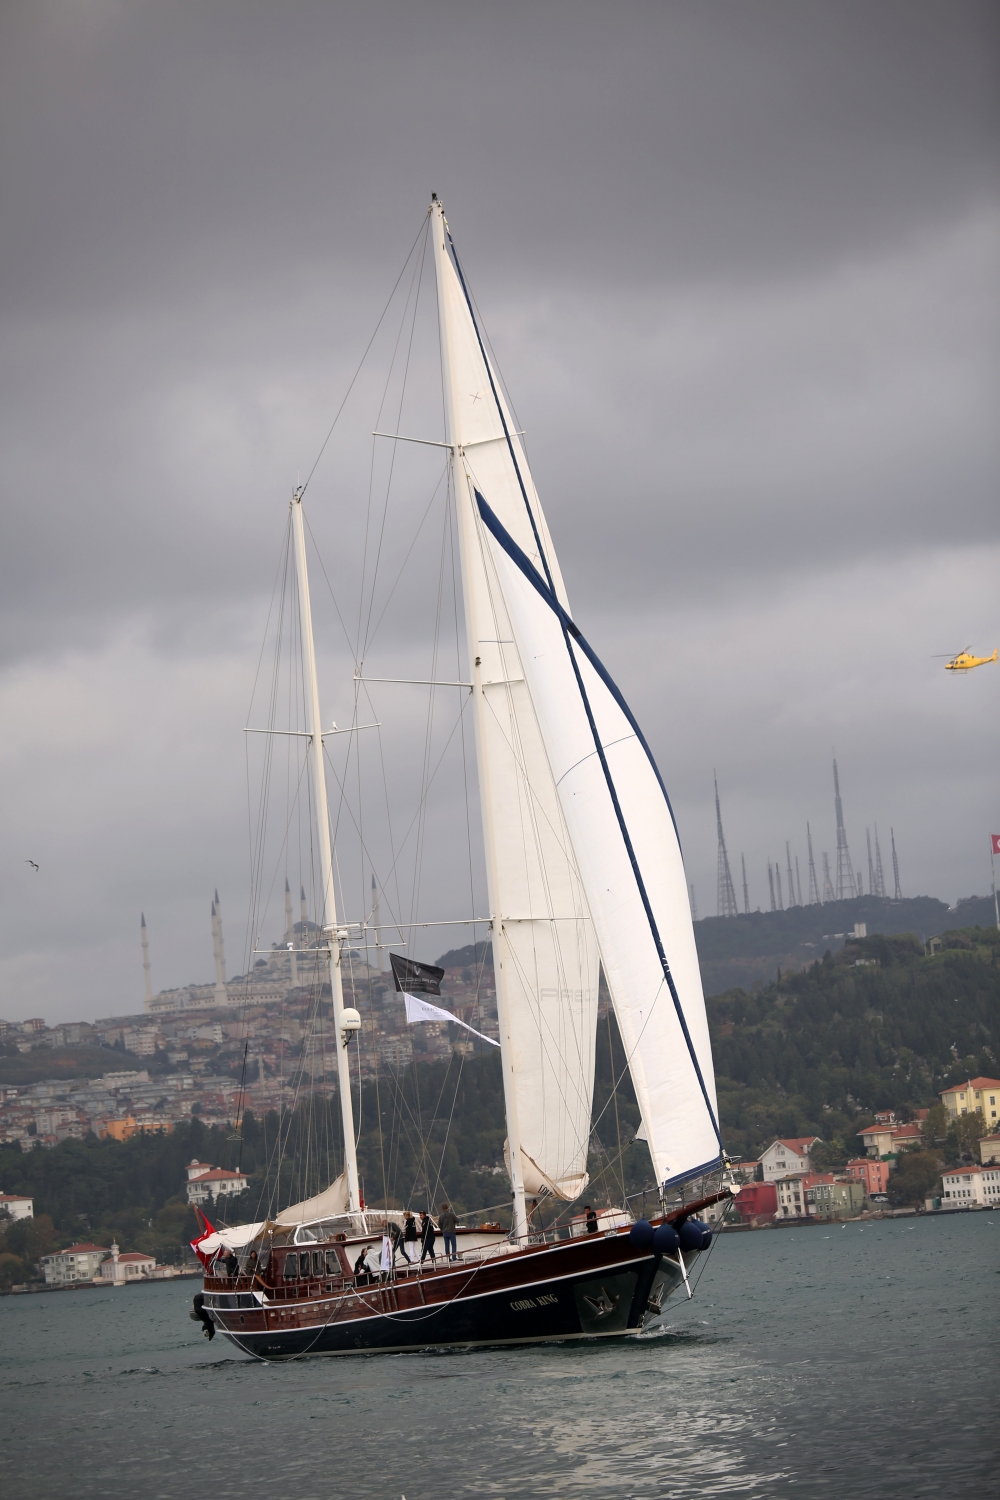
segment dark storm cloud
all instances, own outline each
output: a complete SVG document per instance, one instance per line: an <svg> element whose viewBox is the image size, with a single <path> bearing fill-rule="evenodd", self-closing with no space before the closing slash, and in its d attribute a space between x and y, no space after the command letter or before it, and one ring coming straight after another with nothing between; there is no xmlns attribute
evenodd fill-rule
<svg viewBox="0 0 1000 1500"><path fill-rule="evenodd" d="M927 655L999 624L990 586L1000 554L996 477L998 8L973 3L519 4L43 3L7 4L0 15L0 169L3 181L0 627L13 839L63 851L58 890L66 937L127 992L135 957L118 929L139 888L153 891L175 939L163 984L195 977L205 941L193 885L243 880L231 761L289 489L310 464L434 190L442 194L528 436L534 467L578 616L600 638L669 766L703 910L715 856L707 765L726 758L731 814L762 847L826 800L828 744L842 745L858 801L910 816L922 887L953 896L977 882L962 850L990 807L982 685L946 702L920 674ZM67 1009L73 958L49 947L50 912L8 880L3 995L8 1011ZM356 455L330 450L311 493L314 521L338 585L356 608L361 477ZM928 819L934 786L961 757L966 805ZM403 600L387 614L379 649L411 648Z"/></svg>

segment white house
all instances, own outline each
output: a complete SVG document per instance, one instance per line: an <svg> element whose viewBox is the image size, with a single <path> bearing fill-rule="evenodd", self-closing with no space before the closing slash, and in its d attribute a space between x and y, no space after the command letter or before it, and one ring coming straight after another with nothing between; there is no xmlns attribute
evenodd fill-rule
<svg viewBox="0 0 1000 1500"><path fill-rule="evenodd" d="M154 1257L135 1252L120 1253L117 1243L113 1243L111 1247L110 1258L104 1261L100 1268L100 1279L116 1284L123 1284L129 1281L151 1276L157 1264Z"/></svg>
<svg viewBox="0 0 1000 1500"><path fill-rule="evenodd" d="M50 1285L64 1285L92 1282L99 1272L102 1262L109 1253L108 1248L88 1243L80 1243L72 1246L65 1250L42 1257L41 1263L46 1283Z"/></svg>
<svg viewBox="0 0 1000 1500"><path fill-rule="evenodd" d="M810 1154L813 1147L821 1142L819 1137L778 1139L763 1152L760 1160L764 1181L775 1182L792 1173L809 1172L813 1169Z"/></svg>
<svg viewBox="0 0 1000 1500"><path fill-rule="evenodd" d="M217 1168L210 1168L192 1176L189 1167L189 1179L187 1185L188 1203L201 1205L209 1199L214 1203L218 1197L241 1193L247 1188L248 1180L244 1174Z"/></svg>
<svg viewBox="0 0 1000 1500"><path fill-rule="evenodd" d="M957 1168L942 1176L942 1206L984 1206L1000 1208L1000 1165L976 1165Z"/></svg>
<svg viewBox="0 0 1000 1500"><path fill-rule="evenodd" d="M0 1210L7 1210L12 1220L16 1220L28 1217L33 1217L33 1198L16 1195L0 1194Z"/></svg>

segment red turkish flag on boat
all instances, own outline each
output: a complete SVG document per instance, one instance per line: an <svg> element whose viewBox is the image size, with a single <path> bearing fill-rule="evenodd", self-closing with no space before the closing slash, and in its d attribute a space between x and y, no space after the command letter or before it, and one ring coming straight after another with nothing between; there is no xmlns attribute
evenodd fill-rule
<svg viewBox="0 0 1000 1500"><path fill-rule="evenodd" d="M992 848L993 855L1000 855L1000 835L996 834L991 834Z"/></svg>

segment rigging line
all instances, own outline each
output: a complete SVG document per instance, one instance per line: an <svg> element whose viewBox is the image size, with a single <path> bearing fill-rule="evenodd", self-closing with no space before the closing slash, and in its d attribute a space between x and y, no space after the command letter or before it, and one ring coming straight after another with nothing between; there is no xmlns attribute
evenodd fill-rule
<svg viewBox="0 0 1000 1500"><path fill-rule="evenodd" d="M447 513L442 530L430 677L432 682L437 680L437 666L440 644L442 609L447 533ZM419 909L420 887L426 830L427 798L422 795L420 820L415 852L414 878L411 901L411 925L415 925ZM426 778L433 740L436 694L432 691L428 693L422 783Z"/></svg>
<svg viewBox="0 0 1000 1500"><path fill-rule="evenodd" d="M353 663L356 669L358 664L354 644L351 640L338 603L334 590L327 574L320 549L310 525L306 509L302 505L302 517L310 540L312 544L314 557L318 563L332 601Z"/></svg>
<svg viewBox="0 0 1000 1500"><path fill-rule="evenodd" d="M425 233L416 280L416 293L405 360L396 421L396 431L398 435L404 400L418 312L427 244L427 234ZM365 629L365 646L362 655L366 655L370 639L371 616L374 605L375 590L385 531L390 496L395 467L398 444L394 442L386 488L386 498L372 579L368 616ZM428 214L427 227L429 232L430 218Z"/></svg>
<svg viewBox="0 0 1000 1500"><path fill-rule="evenodd" d="M437 482L399 570L390 590L378 619L366 638L365 657L372 645L398 586L404 575L411 555L420 535L421 531L440 489L442 481L450 468L450 463L446 460L442 473Z"/></svg>
<svg viewBox="0 0 1000 1500"><path fill-rule="evenodd" d="M503 549L557 616L559 621L598 756L656 950L711 1122L721 1150L722 1142L720 1130L669 965L622 810L574 648L573 643L577 642L606 685L610 680L599 660L556 597L554 590L547 588L529 560L506 531L481 495L477 492L477 501L483 521ZM622 705L625 701L616 692L616 699ZM629 719L642 737L629 712Z"/></svg>
<svg viewBox="0 0 1000 1500"><path fill-rule="evenodd" d="M383 310L345 394L304 483L301 487L301 494L304 494L313 477L342 412L361 371L365 361L393 299L422 233L426 234L426 226L429 221L429 210L416 235Z"/></svg>
<svg viewBox="0 0 1000 1500"><path fill-rule="evenodd" d="M440 769L442 762L464 712L469 698L464 696L457 718L442 749L437 762L427 784L426 796L429 791ZM401 843L399 852L389 873L392 874L418 819L420 808L413 816ZM408 924L394 921L389 924L381 924L395 926L401 931L409 931L414 924ZM324 752L333 775L337 780L337 773L330 757L330 753L324 743ZM357 825L349 801L345 801L346 810L357 830ZM390 916L394 915L390 908ZM338 788L340 783L338 779Z"/></svg>
<svg viewBox="0 0 1000 1500"><path fill-rule="evenodd" d="M364 606L365 586L374 484L375 450L375 438L373 433L371 441L371 451L368 492L361 576L361 583L355 652L360 651L361 633L361 619ZM388 394L400 342L406 322L410 301L418 274L422 269L423 253L414 268L403 309L376 419L378 427ZM426 234L430 221L429 214L424 226L424 252L426 248ZM396 429L398 433L399 415L397 411ZM388 507L388 487L385 503Z"/></svg>

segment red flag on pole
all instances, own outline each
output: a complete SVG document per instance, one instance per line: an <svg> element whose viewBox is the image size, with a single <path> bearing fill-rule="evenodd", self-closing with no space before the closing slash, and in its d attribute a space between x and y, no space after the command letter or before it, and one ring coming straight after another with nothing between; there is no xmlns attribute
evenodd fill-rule
<svg viewBox="0 0 1000 1500"><path fill-rule="evenodd" d="M991 834L992 848L993 855L1000 855L1000 835L996 834Z"/></svg>

